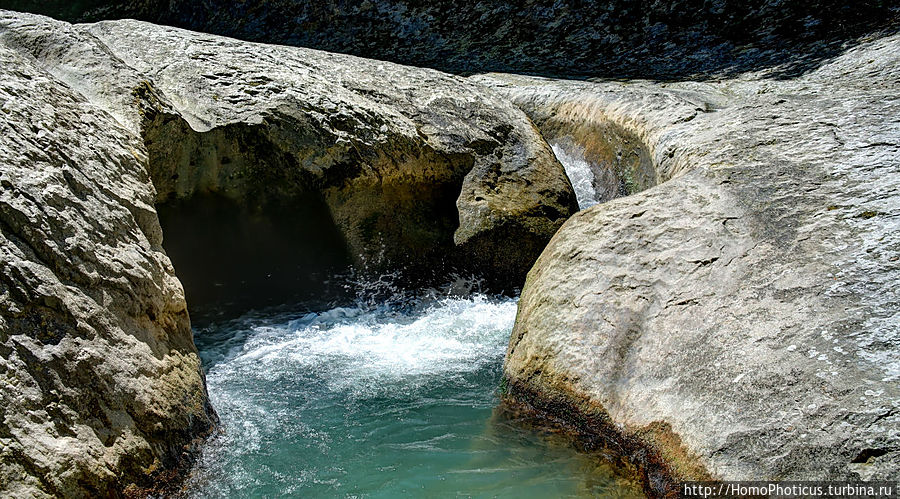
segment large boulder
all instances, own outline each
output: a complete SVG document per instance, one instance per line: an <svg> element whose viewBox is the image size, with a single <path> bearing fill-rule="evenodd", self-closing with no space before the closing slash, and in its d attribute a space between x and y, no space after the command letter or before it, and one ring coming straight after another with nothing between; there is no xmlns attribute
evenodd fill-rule
<svg viewBox="0 0 900 499"><path fill-rule="evenodd" d="M103 22L93 25L71 25L36 16L7 14L2 21L4 43L37 59L44 68L104 109L145 140L168 250L193 301L214 301L241 293L255 297L284 292L315 267L335 267L350 263L377 272L406 267L408 275L461 271L482 274L495 289L510 291L524 283L524 276L549 238L577 208L568 178L543 139L520 109L472 81L434 71L299 48L255 44L132 21ZM269 265L258 268L234 265L235 260L267 260ZM205 246L195 244L197 230L210 232Z"/></svg>
<svg viewBox="0 0 900 499"><path fill-rule="evenodd" d="M526 116L507 101L472 81L432 71L296 48L258 45L131 21L75 26L39 16L0 11L0 399L0 492L17 496L104 496L125 493L177 478L192 462L198 442L216 427L191 333L184 292L167 253L186 282L187 294L217 300L232 294L283 291L273 284L309 270L295 267L309 257L314 264L357 263L379 271L404 266L484 271L508 289L518 285L550 236L577 207L566 173ZM209 273L190 273L194 264Z"/></svg>
<svg viewBox="0 0 900 499"><path fill-rule="evenodd" d="M539 123L550 123L552 132L576 142L583 127L626 130L628 140L639 139L655 170L658 186L578 212L560 229L527 277L505 364L509 400L568 423L597 445L608 444L627 454L644 470L651 493L662 494L678 479L892 479L900 475L900 169L900 37L892 36L863 43L805 77L784 80L765 72L716 83L578 82L488 74L477 79L508 95Z"/></svg>
<svg viewBox="0 0 900 499"><path fill-rule="evenodd" d="M171 472L189 467L198 442L215 426L216 417L209 404L192 335L182 288L162 247L162 232L153 207L154 191L146 169L147 156L141 140L114 119L40 67L38 62L0 44L0 494L15 497L94 497L115 494L130 486L145 487L168 480Z"/></svg>

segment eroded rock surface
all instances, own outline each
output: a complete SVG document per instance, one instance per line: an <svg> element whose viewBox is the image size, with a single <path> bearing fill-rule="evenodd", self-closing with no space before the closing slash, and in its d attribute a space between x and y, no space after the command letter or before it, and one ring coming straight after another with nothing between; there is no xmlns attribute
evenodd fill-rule
<svg viewBox="0 0 900 499"><path fill-rule="evenodd" d="M308 50L252 44L131 21L75 26L37 16L0 11L0 355L0 491L17 496L109 496L175 476L190 464L197 443L215 424L192 340L184 293L165 251L156 208L173 208L211 199L213 208L240 219L227 242L211 248L186 248L200 259L221 259L230 265L215 269L224 275L246 263L235 259L234 245L259 245L271 259L299 257L289 246L303 239L326 238L337 255L378 268L465 263L467 271L490 270L502 286L519 282L550 236L576 208L571 186L558 162L525 115L507 101L473 82L436 72ZM269 240L243 240L246 234L277 232L285 227L322 229L292 235L281 248L268 248ZM243 233L236 227L246 222L253 226ZM195 235L211 229L198 224Z"/></svg>
<svg viewBox="0 0 900 499"><path fill-rule="evenodd" d="M35 60L0 44L0 494L15 497L81 497L114 495L132 484L144 488L168 477L164 472L189 466L198 440L211 431L216 419L207 399L200 364L193 342L182 288L161 246L162 234L153 206L154 190L146 171L146 152L139 138L43 69Z"/></svg>
<svg viewBox="0 0 900 499"><path fill-rule="evenodd" d="M403 267L415 270L459 267L488 275L497 288L509 290L522 284L524 275L552 234L577 209L569 181L548 147L519 109L473 82L434 71L297 48L261 45L131 21L121 21L73 26L33 15L6 15L3 38L8 45L36 58L42 66L143 137L150 157L150 171L161 207L208 195L232 204L249 218L294 210L298 198L317 225L337 227L326 252L339 254L374 271ZM274 224L279 230L292 231L303 228Z"/></svg>
<svg viewBox="0 0 900 499"><path fill-rule="evenodd" d="M791 80L771 79L767 72L716 83L576 82L498 75L477 77L506 94L536 119L577 126L615 125L642 141L661 185L581 211L564 224L528 275L505 365L511 397L578 424L602 429L639 461L656 455L668 465L669 478L772 479L894 479L900 472L900 196L900 37L872 40L806 76ZM665 489L665 480L649 469L648 484L658 494Z"/></svg>

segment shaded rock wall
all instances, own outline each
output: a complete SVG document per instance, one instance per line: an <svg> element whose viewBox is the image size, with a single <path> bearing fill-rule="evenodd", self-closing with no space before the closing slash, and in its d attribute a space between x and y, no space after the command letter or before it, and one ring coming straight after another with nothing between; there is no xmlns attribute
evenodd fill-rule
<svg viewBox="0 0 900 499"><path fill-rule="evenodd" d="M320 196L313 195L289 202L263 206L257 211L217 194L199 194L187 199L168 202L157 206L160 222L165 234L164 250L178 266L177 273L189 300L192 321L195 326L201 326L213 319L234 317L249 310L289 303L323 304L346 299L347 291L340 277L348 272L353 263L344 240L334 223L328 208Z"/></svg>
<svg viewBox="0 0 900 499"><path fill-rule="evenodd" d="M280 0L206 0L195 2L144 0L134 2L5 0L6 8L42 13L77 22L129 17L255 41L296 45L457 72L495 71L596 76L682 77L697 74L733 73L775 66L784 74L804 73L841 52L843 43L857 43L857 37L897 24L897 4L881 0L823 0L746 2L729 0L636 1L632 0L534 0L510 2L462 2L407 0L372 0L359 2Z"/></svg>

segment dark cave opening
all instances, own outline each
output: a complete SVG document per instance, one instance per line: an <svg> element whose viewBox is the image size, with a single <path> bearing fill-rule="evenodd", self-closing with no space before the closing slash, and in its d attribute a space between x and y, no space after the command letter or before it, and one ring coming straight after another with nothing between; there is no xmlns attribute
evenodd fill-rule
<svg viewBox="0 0 900 499"><path fill-rule="evenodd" d="M191 197L158 204L157 209L164 236L163 246L173 263L184 288L194 325L221 318L229 318L250 310L284 304L290 301L321 302L339 298L345 290L331 277L347 272L351 265L351 257L323 199L315 193L269 204L262 209L254 209L216 193L197 193Z"/></svg>

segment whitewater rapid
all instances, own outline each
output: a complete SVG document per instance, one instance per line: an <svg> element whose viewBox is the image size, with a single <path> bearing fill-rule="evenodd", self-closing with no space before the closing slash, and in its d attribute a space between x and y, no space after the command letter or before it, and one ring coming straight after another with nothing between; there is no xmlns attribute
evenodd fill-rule
<svg viewBox="0 0 900 499"><path fill-rule="evenodd" d="M188 485L187 497L351 496L355 497L456 496L574 497L594 495L597 491L632 490L592 460L496 413L503 358L516 313L517 299L476 294L468 297L435 296L376 305L371 302L310 313L261 312L195 331L197 345L206 366L209 396L221 419L224 433L207 446Z"/></svg>

